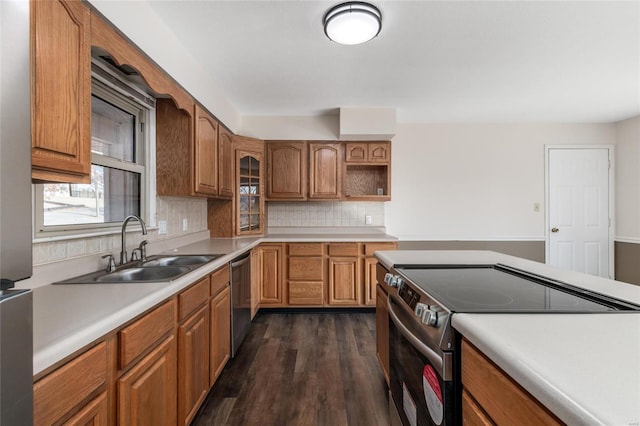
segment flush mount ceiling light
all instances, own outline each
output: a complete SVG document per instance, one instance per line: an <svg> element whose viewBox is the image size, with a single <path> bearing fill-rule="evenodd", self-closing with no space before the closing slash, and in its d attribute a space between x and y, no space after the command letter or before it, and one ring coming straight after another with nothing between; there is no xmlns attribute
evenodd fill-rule
<svg viewBox="0 0 640 426"><path fill-rule="evenodd" d="M381 29L381 13L378 8L368 3L355 1L340 4L330 9L325 15L323 19L324 30L327 37L331 40L341 44L350 45L360 44L370 40L377 36Z"/></svg>

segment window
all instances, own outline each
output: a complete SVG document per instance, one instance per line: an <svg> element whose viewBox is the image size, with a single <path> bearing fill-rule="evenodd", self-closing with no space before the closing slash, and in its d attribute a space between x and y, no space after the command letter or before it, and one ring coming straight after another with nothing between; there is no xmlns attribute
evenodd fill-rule
<svg viewBox="0 0 640 426"><path fill-rule="evenodd" d="M148 154L152 145L149 134L154 112L153 101L121 81L116 85L98 76L95 71L106 72L94 64L92 86L91 113L91 184L38 184L35 189L35 222L36 237L40 237L103 231L119 226L126 216L132 214L148 218L147 183L152 180L148 173L153 159Z"/></svg>

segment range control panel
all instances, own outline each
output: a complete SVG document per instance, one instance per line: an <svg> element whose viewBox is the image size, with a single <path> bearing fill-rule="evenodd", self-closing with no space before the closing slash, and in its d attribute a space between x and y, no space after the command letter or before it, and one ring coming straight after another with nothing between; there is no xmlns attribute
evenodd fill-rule
<svg viewBox="0 0 640 426"><path fill-rule="evenodd" d="M420 299L420 295L414 290L405 284L398 289L398 294L409 306L413 311L415 308Z"/></svg>

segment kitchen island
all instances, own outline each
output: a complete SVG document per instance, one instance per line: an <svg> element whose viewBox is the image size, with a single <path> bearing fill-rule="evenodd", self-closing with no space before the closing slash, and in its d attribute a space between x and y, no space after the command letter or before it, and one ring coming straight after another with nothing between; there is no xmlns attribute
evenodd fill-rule
<svg viewBox="0 0 640 426"><path fill-rule="evenodd" d="M452 326L495 364L562 421L570 424L640 425L640 312L613 312L609 313L570 314L471 314L455 313L452 317ZM499 263L640 305L640 287L607 279L556 269L539 263L491 252L479 251L388 251L375 254L386 269L398 265L489 265Z"/></svg>

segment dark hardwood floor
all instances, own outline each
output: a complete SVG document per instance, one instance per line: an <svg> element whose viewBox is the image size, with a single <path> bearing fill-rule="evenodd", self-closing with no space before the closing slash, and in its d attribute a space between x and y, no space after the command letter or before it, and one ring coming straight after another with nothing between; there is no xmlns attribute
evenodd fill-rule
<svg viewBox="0 0 640 426"><path fill-rule="evenodd" d="M375 354L375 314L368 312L326 312L298 313L261 311L254 320L249 333L234 359L230 360L211 391L192 424L199 425L325 425L330 426L353 425L388 425L387 387Z"/></svg>

